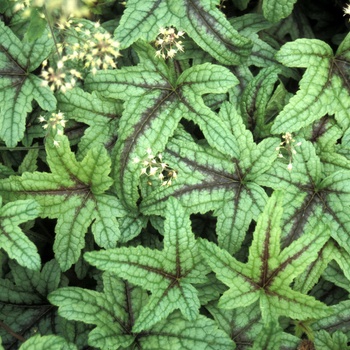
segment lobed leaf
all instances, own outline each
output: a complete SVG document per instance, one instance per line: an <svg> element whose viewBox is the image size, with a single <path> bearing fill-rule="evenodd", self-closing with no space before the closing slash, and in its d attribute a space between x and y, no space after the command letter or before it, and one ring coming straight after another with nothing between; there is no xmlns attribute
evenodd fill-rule
<svg viewBox="0 0 350 350"><path fill-rule="evenodd" d="M51 90L47 87L42 86L41 81L37 76L32 73L39 65L51 52L53 45L53 40L49 38L47 29L38 39L23 44L8 27L0 20L0 35L1 39L0 50L0 100L3 102L0 108L0 138L5 141L7 147L14 147L23 138L25 129L25 120L28 112L32 111L32 100L35 99L39 104L42 109L51 111L55 109L56 105L56 100Z"/></svg>
<svg viewBox="0 0 350 350"><path fill-rule="evenodd" d="M40 214L40 206L35 200L18 200L5 204L0 210L0 247L6 251L10 258L16 259L19 264L34 270L39 270L41 264L39 255L35 244L27 237L19 226L22 223L37 218Z"/></svg>
<svg viewBox="0 0 350 350"><path fill-rule="evenodd" d="M85 131L79 142L79 151L77 156L80 158L84 157L90 149L97 147L103 144L107 147L114 143L117 136L116 132L119 122L119 117L122 111L122 106L115 101L110 101L102 99L101 97L94 93L90 94L78 88L72 89L58 95L58 106L68 119L73 119L79 122L85 123L89 126Z"/></svg>
<svg viewBox="0 0 350 350"><path fill-rule="evenodd" d="M139 39L142 39L149 42L154 40L161 27L165 27L173 25L186 32L203 49L208 52L221 63L231 65L242 63L248 56L252 46L250 40L239 34L230 24L221 12L208 0L183 0L175 2L164 0L146 0L141 3L136 0L129 0L127 4L119 25L115 32L115 36L121 43L121 48L126 48Z"/></svg>
<svg viewBox="0 0 350 350"><path fill-rule="evenodd" d="M175 137L169 141L166 151L163 156L166 161L174 164L179 175L171 186L164 186L152 191L149 195L145 195L140 207L141 211L148 215L157 214L164 210L168 197L174 195L191 213L213 211L218 218L216 229L218 236L219 245L231 253L237 252L240 248L248 228L253 218L258 216L266 204L267 195L265 191L254 181L270 167L277 155L275 150L278 141L272 138L266 139L258 145L253 141L252 134L245 128L242 120L230 103L224 103L221 108L220 113L228 132L232 132L234 139L233 148L236 156L228 158L226 153L217 152L209 147L201 146L189 140Z"/></svg>
<svg viewBox="0 0 350 350"><path fill-rule="evenodd" d="M166 214L164 240L164 247L162 251L154 250L140 246L119 248L96 252L88 252L84 256L87 261L100 269L109 271L123 278L152 292L149 302L142 310L133 328L135 332L150 328L157 322L165 318L175 309L179 309L186 319L193 321L197 318L200 305L196 290L190 283L201 283L206 281L205 275L209 271L199 254L190 226L190 221L181 205L173 198L169 198Z"/></svg>
<svg viewBox="0 0 350 350"><path fill-rule="evenodd" d="M284 315L296 319L305 319L322 315L327 315L330 311L325 305L311 297L292 290L289 286L293 279L302 272L304 268L317 258L317 254L329 237L329 232L323 231L315 235L311 233L305 234L284 250L280 252L280 222L282 214L282 198L281 194L274 193L268 202L264 212L259 216L252 243L249 249L248 263L244 264L238 261L226 251L205 240L200 240L200 249L204 258L216 274L217 278L230 287L219 300L219 306L228 309L247 306L259 299L263 319L265 323L272 321L280 315Z"/></svg>
<svg viewBox="0 0 350 350"><path fill-rule="evenodd" d="M290 173L282 163L276 163L276 167L270 169L269 178L269 185L276 189L283 190L285 194L285 203L289 203L287 204L283 220L284 233L283 234L283 245L288 245L303 233L307 221L312 217L317 218L319 226L331 228L331 236L348 252L350 252L349 239L349 234L350 230L348 217L349 189L349 184L350 174L348 170L340 170L335 172L328 176L324 176L322 170L322 165L311 143L303 141L295 156L293 156L293 169ZM271 179L276 179L275 183L271 182ZM262 176L262 183L266 183Z"/></svg>
<svg viewBox="0 0 350 350"><path fill-rule="evenodd" d="M42 334L53 333L60 335L65 335L60 328L56 313L53 307L47 300L47 295L54 290L65 283L58 264L56 260L51 260L45 263L40 271L30 270L17 264L13 260L8 264L11 269L11 276L7 276L0 279L0 307L1 321L14 332L10 333L3 328L0 328L0 336L2 336L3 342L6 349L19 348L20 344L18 337L14 337L15 332L26 339L31 337L33 333L38 332Z"/></svg>
<svg viewBox="0 0 350 350"><path fill-rule="evenodd" d="M103 147L91 149L80 163L76 160L74 154L70 149L69 140L64 136L55 135L55 139L59 138L60 147L55 147L49 137L46 144L47 160L52 173L24 173L20 176L12 176L0 182L0 192L7 201L13 198L33 198L43 207L41 217L57 218L56 233L54 248L55 255L62 269L66 270L79 259L81 249L85 246L84 235L91 223L96 242L103 247L114 247L120 236L116 217L124 215L124 210L119 201L116 197L104 193L113 182L108 175L111 163L106 151Z"/></svg>
<svg viewBox="0 0 350 350"><path fill-rule="evenodd" d="M116 185L121 198L128 207L135 210L139 195L138 188L141 163L135 164L134 159L145 159L147 155L147 149L151 148L154 154L163 150L169 138L173 133L182 117L192 120L200 126L209 143L218 148L224 148L230 154L234 154L234 141L232 136L226 129L220 118L204 104L201 95L209 93L220 93L225 92L236 83L235 77L225 68L207 63L186 69L177 79L174 72L168 68L164 62L154 57L154 50L146 44L139 42L135 47L140 57L141 63L135 67L127 67L118 71L101 72L87 78L86 85L89 89L98 91L107 98L121 99L125 101L123 114L120 121L118 139L116 145L115 173Z"/></svg>
<svg viewBox="0 0 350 350"><path fill-rule="evenodd" d="M135 331L134 323L148 298L146 293L139 289L107 272L103 274L104 291L100 292L74 287L63 288L55 291L49 297L50 301L59 307L59 313L68 319L79 320L96 325L89 335L89 344L102 349L134 347L145 349L175 349L180 348L185 349L202 348L215 350L220 349L234 348L234 344L224 332L218 329L213 321L203 316L199 316L194 321L187 321L176 311L163 320L152 326L146 331Z"/></svg>
<svg viewBox="0 0 350 350"><path fill-rule="evenodd" d="M277 54L276 57L280 62L289 67L306 67L307 69L302 78L299 84L300 89L292 98L277 117L272 128L273 133L292 132L308 125L327 114L334 114L337 120L344 128L348 127L350 118L348 112L350 104L349 89L349 81L347 70L349 63L349 58L347 52L347 48L350 42L350 35L347 35L335 55L329 45L320 40L314 39L298 39L283 46Z"/></svg>

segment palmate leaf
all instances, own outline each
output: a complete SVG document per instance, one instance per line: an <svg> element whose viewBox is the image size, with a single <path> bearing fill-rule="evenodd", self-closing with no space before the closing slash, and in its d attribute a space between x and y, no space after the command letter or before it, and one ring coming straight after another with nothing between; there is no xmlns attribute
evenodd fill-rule
<svg viewBox="0 0 350 350"><path fill-rule="evenodd" d="M221 153L207 146L198 145L185 136L180 135L170 140L162 158L178 171L178 176L171 186L163 186L144 196L139 210L148 215L157 215L164 211L168 197L173 196L181 201L182 205L187 208L188 212L194 213L199 212L203 213L214 210L214 215L218 217L216 229L220 246L231 253L237 252L240 248L252 219L257 217L266 204L267 196L263 188L258 185L255 180L269 168L277 156L275 148L280 142L274 138L267 138L259 144L255 143L251 133L246 129L240 116L231 103L224 103L221 107L220 116L225 123L227 130L232 132L235 141L234 148L236 152L234 157L228 156L229 152Z"/></svg>
<svg viewBox="0 0 350 350"><path fill-rule="evenodd" d="M239 81L225 68L207 63L202 65L197 65L186 70L177 78L174 71L168 68L164 61L154 57L155 51L148 45L144 43L138 43L135 47L141 62L137 67L128 67L118 70L99 72L94 75L90 75L86 80L86 87L91 90L97 90L104 96L108 98L121 99L125 101L125 108L119 125L118 138L116 146L115 173L116 185L123 201L131 208L135 208L139 196L138 189L140 170L141 165L133 162L135 158L143 159L147 156L146 149L151 148L155 155L164 149L168 139L173 133L182 117L195 122L199 125L209 143L214 147L223 148L231 155L235 154L235 141L219 117L204 104L201 96L208 93L224 93Z"/></svg>
<svg viewBox="0 0 350 350"><path fill-rule="evenodd" d="M206 275L209 271L198 251L194 236L191 230L190 221L185 212L177 200L170 198L167 207L165 224L164 247L162 251L154 250L140 246L136 247L111 249L106 251L88 252L84 256L87 261L100 269L109 271L152 292L149 302L142 310L133 328L135 332L150 328L157 322L165 318L175 309L179 309L186 319L193 321L198 317L200 304L196 290L190 283L202 283L206 281Z"/></svg>
<svg viewBox="0 0 350 350"><path fill-rule="evenodd" d="M107 147L114 144L116 137L116 131L118 127L119 120L122 110L122 102L110 101L104 100L94 93L90 94L78 88L74 88L58 95L58 107L65 115L68 119L72 119L89 125L79 143L79 151L77 156L81 158L85 156L88 150L100 145L103 144Z"/></svg>
<svg viewBox="0 0 350 350"><path fill-rule="evenodd" d="M219 300L218 306L227 309L248 306L259 299L262 318L266 324L275 320L281 315L297 319L319 318L328 315L330 311L327 306L311 297L295 291L289 286L295 277L302 273L309 264L317 258L318 252L327 241L329 237L329 231L325 229L307 233L283 250L280 249L280 236L281 230L280 225L282 213L282 193L275 192L269 200L263 213L259 216L252 243L249 250L248 262L244 264L233 257L226 251L214 244L203 239L199 241L201 254L216 274L217 278L230 287Z"/></svg>
<svg viewBox="0 0 350 350"><path fill-rule="evenodd" d="M287 246L294 240L303 234L306 222L312 217L317 218L321 226L325 225L331 227L331 237L345 250L350 254L350 241L349 237L350 231L349 211L350 197L350 174L349 170L341 170L334 172L329 176L325 176L322 170L322 164L319 159L313 146L310 142L302 141L301 145L293 159L293 171L287 171L285 163L278 162L265 174L260 177L259 181L275 189L282 190L285 195L286 208L282 219L283 225L283 246ZM264 176L269 177L264 180Z"/></svg>
<svg viewBox="0 0 350 350"><path fill-rule="evenodd" d="M180 0L175 2L167 0L146 0L141 3L137 0L129 0L126 5L126 9L122 17L119 25L115 32L116 39L120 41L122 48L126 48L139 39L142 39L148 42L155 40L160 28L173 25L180 29L185 31L202 49L208 52L221 63L229 65L241 64L249 56L252 45L250 40L241 35L232 27L223 14L216 7L212 0Z"/></svg>
<svg viewBox="0 0 350 350"><path fill-rule="evenodd" d="M47 87L41 86L41 81L36 75L31 74L51 52L53 45L53 40L48 35L48 31L45 31L39 39L26 43L22 43L14 33L0 21L0 99L2 102L0 108L0 138L5 141L7 147L14 147L22 139L25 129L25 120L27 113L32 110L32 100L35 99L42 109L51 111L55 109L56 105L56 100L51 90Z"/></svg>
<svg viewBox="0 0 350 350"><path fill-rule="evenodd" d="M85 324L66 320L57 315L57 310L47 299L47 295L58 288L67 285L68 279L62 275L60 268L56 260L51 260L43 265L41 271L32 271L10 262L11 274L8 278L0 279L0 319L8 328L0 327L0 336L2 336L3 342L6 349L19 349L21 341L14 334L27 339L38 333L42 335L55 334L65 338L67 342L75 343L81 349L87 345L87 334L91 327ZM39 342L37 347L31 345L30 349L41 349L38 345L43 343ZM52 349L49 345L44 350ZM61 338L57 343L63 343ZM26 342L28 347L32 342ZM56 344L51 338L52 344ZM7 330L12 329L12 333Z"/></svg>
<svg viewBox="0 0 350 350"><path fill-rule="evenodd" d="M40 257L36 247L24 233L19 226L22 223L37 218L40 213L40 206L35 200L18 200L8 203L1 208L2 201L0 196L0 247L6 251L10 258L16 259L19 264L33 270L40 270Z"/></svg>
<svg viewBox="0 0 350 350"><path fill-rule="evenodd" d="M298 130L303 127L322 117L328 113L330 115L335 114L335 117L339 124L345 129L350 125L350 98L349 67L350 57L349 53L350 41L350 34L348 34L343 41L334 56L331 47L324 42L316 39L301 39L285 44L276 55L276 58L283 64L290 67L306 67L307 69L302 78L299 84L300 90L291 98L289 102L277 117L271 130L275 133L292 132Z"/></svg>
<svg viewBox="0 0 350 350"><path fill-rule="evenodd" d="M88 228L92 223L92 232L98 245L104 247L114 247L120 235L116 217L125 215L125 211L117 198L104 192L112 185L112 180L108 175L110 171L111 161L106 151L102 146L90 150L82 161L78 162L70 148L67 136L50 135L59 142L59 147L54 146L51 137L48 137L46 144L47 161L52 173L42 173L38 172L24 173L20 176L14 176L1 180L0 187L0 193L6 201L15 198L34 198L43 208L41 217L57 218L56 233L54 248L55 256L59 262L62 270L66 270L79 259L81 249L85 246L84 236Z"/></svg>
<svg viewBox="0 0 350 350"><path fill-rule="evenodd" d="M214 321L200 315L193 321L186 321L179 312L174 312L165 319L152 326L146 331L136 332L133 326L148 298L147 293L140 288L132 285L128 282L118 278L113 274L106 272L103 275L104 292L98 292L80 288L70 287L59 289L50 294L49 299L52 303L58 306L60 315L71 320L77 320L97 326L89 333L89 344L103 350L114 349L147 349L182 350L205 349L220 350L235 349L234 344L225 333L217 328Z"/></svg>
<svg viewBox="0 0 350 350"><path fill-rule="evenodd" d="M54 315L55 311L51 304L46 299L47 295L58 287L62 283L61 278L61 272L58 264L54 259L43 265L41 271L33 271L20 266L12 262L9 265L11 269L11 276L8 278L0 278L0 318L8 327L18 334L26 338L32 336L35 330L46 331L53 326L55 317ZM0 326L0 335L2 336L4 345L9 349L15 348L19 348L18 341L12 334L8 333Z"/></svg>

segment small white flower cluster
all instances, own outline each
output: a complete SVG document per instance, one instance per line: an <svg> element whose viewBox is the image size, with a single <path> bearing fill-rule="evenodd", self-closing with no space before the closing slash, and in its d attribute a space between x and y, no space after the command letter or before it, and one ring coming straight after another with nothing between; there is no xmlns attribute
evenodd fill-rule
<svg viewBox="0 0 350 350"><path fill-rule="evenodd" d="M147 150L147 154L146 158L142 159L138 158L139 157L134 158L133 162L137 164L141 162L142 166L140 176L145 175L149 177L153 177L156 176L161 183L161 186L169 186L172 184L172 180L177 178L177 172L169 167L169 165L162 160L162 154L159 153L157 156L153 155L152 151L149 147ZM148 183L151 185L151 182Z"/></svg>
<svg viewBox="0 0 350 350"><path fill-rule="evenodd" d="M290 172L293 168L293 156L298 153L297 152L294 147L298 147L302 144L299 142L294 145L295 141L292 134L288 132L287 132L281 137L284 139L276 149L279 152L278 157L281 158L285 158L281 151L285 150L288 156L288 163L287 168Z"/></svg>
<svg viewBox="0 0 350 350"><path fill-rule="evenodd" d="M78 79L83 79L83 73L75 69L71 69L66 66L69 61L72 66L72 61L76 67L83 65L82 72L88 70L94 74L101 69L105 70L110 68L112 69L116 68L116 59L120 56L119 47L119 42L113 39L111 34L101 27L99 22L96 22L87 29L82 22L75 23L70 19L63 19L58 24L58 28L67 32L72 37L77 37L76 43L65 43L57 45L57 54L59 58L57 61L51 59L49 68L47 59L42 64L42 68L41 77L45 80L41 81L43 86L49 86L52 91L62 91L63 93L72 88L76 85Z"/></svg>
<svg viewBox="0 0 350 350"><path fill-rule="evenodd" d="M50 130L54 130L55 131L53 139L53 144L56 148L60 146L60 141L56 139L57 135L58 137L62 136L64 132L64 128L66 124L66 120L64 119L64 115L63 113L59 111L58 113L52 113L50 118L47 121L45 117L41 116L40 115L38 119L40 123L44 123L43 128L43 129L48 130L47 136L49 134Z"/></svg>
<svg viewBox="0 0 350 350"><path fill-rule="evenodd" d="M94 23L93 29L84 28L83 23L71 24L74 23L70 20L63 24L59 25L60 29L66 28L75 34L79 39L76 43L69 45L71 53L67 55L68 59L73 61L76 60L84 62L84 67L90 70L94 75L99 70L113 69L117 67L115 60L122 55L119 52L120 43L113 39L112 35L101 27L99 22Z"/></svg>
<svg viewBox="0 0 350 350"><path fill-rule="evenodd" d="M66 69L64 62L67 61L67 57L63 55L62 59L57 62L55 70L52 66L47 68L48 63L47 60L43 60L42 67L41 76L44 80L42 82L42 86L49 86L52 91L59 90L65 92L70 89L74 87L78 79L82 79L81 73L74 69Z"/></svg>
<svg viewBox="0 0 350 350"><path fill-rule="evenodd" d="M343 8L344 16L346 15L350 15L350 4L347 5L347 6Z"/></svg>
<svg viewBox="0 0 350 350"><path fill-rule="evenodd" d="M175 56L178 51L184 52L184 48L181 40L178 40L179 38L184 36L185 33L183 31L179 31L176 33L174 27L168 28L160 28L158 37L155 42L155 45L157 49L155 56L158 57L162 57L163 59L172 58Z"/></svg>

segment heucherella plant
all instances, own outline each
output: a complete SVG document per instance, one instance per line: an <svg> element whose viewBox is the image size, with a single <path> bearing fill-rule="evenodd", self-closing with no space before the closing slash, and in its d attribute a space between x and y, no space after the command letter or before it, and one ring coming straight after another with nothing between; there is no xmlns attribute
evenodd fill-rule
<svg viewBox="0 0 350 350"><path fill-rule="evenodd" d="M339 1L257 0L81 0L2 0L0 10L0 350L88 350L145 349L160 350L350 350L350 63L349 4Z"/></svg>

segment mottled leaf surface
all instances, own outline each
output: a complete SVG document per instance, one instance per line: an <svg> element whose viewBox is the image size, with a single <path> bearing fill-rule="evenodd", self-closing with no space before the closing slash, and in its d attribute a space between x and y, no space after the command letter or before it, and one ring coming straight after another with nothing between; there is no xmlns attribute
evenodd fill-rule
<svg viewBox="0 0 350 350"><path fill-rule="evenodd" d="M136 247L120 248L97 252L88 252L84 256L87 261L100 269L109 271L152 292L149 302L142 310L133 328L134 331L140 331L151 327L157 322L165 318L175 309L179 309L187 320L193 321L198 317L200 304L196 290L191 283L201 283L206 281L206 275L209 271L198 251L195 239L191 230L190 221L185 212L177 200L169 198L164 229L164 249L161 251L140 246Z"/></svg>
<svg viewBox="0 0 350 350"><path fill-rule="evenodd" d="M58 107L65 115L67 119L73 119L77 121L88 125L88 127L85 131L79 142L79 151L77 157L82 158L87 154L88 150L93 148L98 147L102 144L109 148L113 147L117 137L117 131L119 122L119 118L122 112L122 102L104 100L99 96L94 93L90 94L78 88L67 91L58 95Z"/></svg>
<svg viewBox="0 0 350 350"><path fill-rule="evenodd" d="M69 287L56 290L49 297L50 301L59 307L59 314L71 320L79 320L97 326L89 333L89 344L104 350L111 349L135 348L142 349L161 349L170 350L178 348L192 350L193 348L218 350L234 349L234 344L226 334L215 325L214 321L201 316L192 321L188 321L178 312L174 312L165 319L150 327L145 331L134 331L134 325L148 299L146 292L124 280L115 277L115 275L107 272L103 274L103 293L76 287Z"/></svg>
<svg viewBox="0 0 350 350"><path fill-rule="evenodd" d="M62 284L64 284L60 269L57 261L52 260L44 264L40 271L33 271L18 265L12 262L10 265L12 274L6 278L0 278L0 309L1 321L14 332L26 339L31 337L35 331L39 331L41 334L52 333L63 335L58 322L55 308L47 301L47 295L56 289ZM0 328L0 335L3 339L3 343L6 349L19 348L19 340L1 326Z"/></svg>
<svg viewBox="0 0 350 350"><path fill-rule="evenodd" d="M98 91L107 98L121 99L125 101L123 114L120 121L117 140L114 178L122 200L131 208L135 208L136 202L139 196L137 187L139 182L141 164L135 164L134 158L143 159L147 156L147 149L151 148L154 154L163 150L169 138L173 133L182 117L195 122L199 125L209 143L218 148L225 148L230 150L230 154L234 153L234 141L221 119L209 108L204 103L201 96L208 93L223 93L236 84L237 80L226 68L207 63L186 69L178 78L174 69L170 69L163 61L154 57L155 51L150 46L139 42L135 47L142 63L134 67L126 67L120 70L101 72L89 76L86 81L86 87L93 91Z"/></svg>
<svg viewBox="0 0 350 350"><path fill-rule="evenodd" d="M10 258L16 259L19 264L34 270L39 270L41 265L40 258L36 247L25 234L19 226L22 223L37 218L40 214L40 207L38 203L33 200L19 200L8 203L0 208L0 247L6 251ZM2 201L0 196L0 206Z"/></svg>
<svg viewBox="0 0 350 350"><path fill-rule="evenodd" d="M350 250L350 244L349 235L350 229L349 214L350 192L350 174L349 170L341 170L333 172L331 175L327 176L323 173L323 166L312 144L306 141L302 141L301 146L297 148L297 154L293 156L293 170L289 172L286 168L286 164L282 162L276 162L275 166L270 168L268 178L269 185L275 189L284 190L286 205L282 220L283 224L283 246L289 245L294 240L301 236L304 230L305 225L309 218L313 217L318 219L321 226L325 225L330 227L332 236L349 254ZM262 182L266 183L263 175L260 179Z"/></svg>
<svg viewBox="0 0 350 350"><path fill-rule="evenodd" d="M290 67L300 67L307 68L302 78L299 83L299 89L277 117L271 130L276 133L280 133L288 131L292 132L308 125L327 114L331 115L335 114L336 119L342 127L348 128L350 119L349 111L350 103L349 65L350 57L349 53L350 43L350 35L347 35L339 47L335 54L329 45L320 40L314 39L298 39L283 46L275 57L283 64Z"/></svg>
<svg viewBox="0 0 350 350"><path fill-rule="evenodd" d="M274 193L267 203L263 213L259 216L256 228L253 235L253 240L249 250L248 263L243 263L237 260L226 251L220 248L215 244L203 239L200 240L200 250L206 261L216 274L217 278L230 287L219 300L218 306L227 309L231 309L248 306L259 300L262 317L265 323L272 322L282 315L297 319L306 319L312 317L320 318L321 315L327 316L331 311L324 304L307 295L295 291L289 286L294 278L303 272L308 265L317 258L318 252L329 238L328 230L318 231L316 235L312 232L306 233L287 248L281 250L280 243L282 207L282 193Z"/></svg>
<svg viewBox="0 0 350 350"><path fill-rule="evenodd" d="M175 2L170 0L148 0L140 2L136 0L129 0L127 4L119 25L115 32L115 36L121 43L122 48L127 47L139 39L147 41L155 40L160 28L172 25L184 31L204 50L208 52L221 63L231 65L242 63L249 55L252 45L249 39L239 34L230 24L225 17L214 5L212 1L208 0L180 0Z"/></svg>
<svg viewBox="0 0 350 350"><path fill-rule="evenodd" d="M59 147L55 147L52 140L49 136L46 143L47 161L52 173L36 172L26 172L19 176L12 176L1 181L0 188L0 194L8 201L14 198L35 199L42 207L41 217L57 218L56 233L54 248L55 255L62 269L66 270L79 259L81 249L84 247L84 236L88 228L92 223L92 230L96 243L103 247L114 247L120 235L116 217L124 215L124 210L119 201L115 196L108 195L105 191L111 186L112 180L108 175L110 171L110 159L106 151L102 146L90 150L81 162L77 161L74 154L71 150L67 137L51 134L59 143Z"/></svg>
<svg viewBox="0 0 350 350"><path fill-rule="evenodd" d="M54 335L49 335L45 336L35 335L25 342L19 349L20 350L34 350L32 349L41 350L45 350L49 349L56 350L75 350L79 349L74 345L75 344L69 343L62 337Z"/></svg>
<svg viewBox="0 0 350 350"><path fill-rule="evenodd" d="M7 147L13 147L24 137L26 114L32 110L32 101L36 100L42 109L51 111L55 109L56 105L56 100L51 90L47 87L42 86L41 81L36 75L32 73L51 52L53 45L53 41L48 35L48 31L46 31L37 39L30 42L22 43L9 27L6 27L4 23L0 20L0 98L1 102L0 111L0 138L5 141Z"/></svg>
<svg viewBox="0 0 350 350"><path fill-rule="evenodd" d="M146 214L157 214L164 210L168 197L173 196L180 200L182 204L192 213L199 212L203 213L213 209L218 218L216 229L220 246L228 251L233 253L239 250L252 219L257 217L266 204L267 195L255 180L271 166L277 155L275 149L279 142L273 138L268 138L257 145L254 141L252 135L245 127L241 118L231 103L226 103L221 106L220 115L228 129L233 135L235 140L234 145L235 153L233 157L228 156L230 149L226 154L217 151L209 147L196 144L189 138L178 136L170 140L164 153L164 160L170 163L178 172L178 176L171 186L160 187L152 192L143 199L140 208Z"/></svg>

